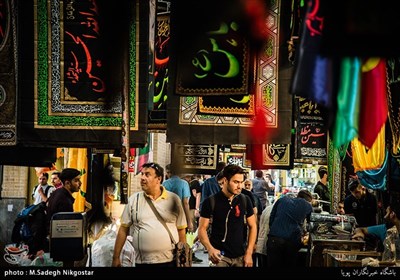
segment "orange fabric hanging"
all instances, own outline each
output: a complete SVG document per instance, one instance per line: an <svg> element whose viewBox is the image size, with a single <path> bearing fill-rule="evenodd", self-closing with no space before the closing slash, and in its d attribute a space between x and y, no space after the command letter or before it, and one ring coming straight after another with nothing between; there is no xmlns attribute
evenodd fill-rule
<svg viewBox="0 0 400 280"><path fill-rule="evenodd" d="M83 212L85 209L85 202L86 200L84 196L86 194L87 186L87 171L88 167L87 150L86 148L69 148L68 154L68 158L67 167L75 168L81 171L81 178L82 184L79 192L73 194L75 199L74 206L74 212Z"/></svg>

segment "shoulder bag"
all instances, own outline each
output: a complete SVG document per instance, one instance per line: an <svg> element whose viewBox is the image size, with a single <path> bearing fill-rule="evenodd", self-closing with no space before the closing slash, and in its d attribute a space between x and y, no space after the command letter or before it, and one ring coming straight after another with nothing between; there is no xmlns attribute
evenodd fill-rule
<svg viewBox="0 0 400 280"><path fill-rule="evenodd" d="M192 265L192 256L193 254L192 249L188 243L184 242L180 242L176 243L169 229L164 220L159 213L155 207L153 203L147 195L143 193L144 196L150 207L158 219L166 229L170 237L172 244L174 244L175 248L174 249L174 259L176 263L176 267L191 267Z"/></svg>

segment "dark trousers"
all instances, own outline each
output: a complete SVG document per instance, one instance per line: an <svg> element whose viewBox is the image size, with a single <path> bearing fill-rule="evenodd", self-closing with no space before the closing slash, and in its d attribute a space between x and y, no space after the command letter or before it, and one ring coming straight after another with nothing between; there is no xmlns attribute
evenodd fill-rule
<svg viewBox="0 0 400 280"><path fill-rule="evenodd" d="M292 242L279 237L269 236L267 243L267 263L268 267L279 267L283 266L288 267L295 267L297 260L297 255L299 248Z"/></svg>
<svg viewBox="0 0 400 280"><path fill-rule="evenodd" d="M256 258L256 262L253 263L257 263L257 267L267 267L267 255L258 253L255 253Z"/></svg>

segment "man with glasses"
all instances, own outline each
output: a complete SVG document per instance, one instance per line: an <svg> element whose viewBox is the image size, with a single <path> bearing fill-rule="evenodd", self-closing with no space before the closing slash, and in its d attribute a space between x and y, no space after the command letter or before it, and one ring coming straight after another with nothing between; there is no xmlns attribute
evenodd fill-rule
<svg viewBox="0 0 400 280"><path fill-rule="evenodd" d="M164 170L158 163L147 163L142 166L140 183L143 190L131 195L125 207L121 216L121 225L119 229L115 243L112 266L117 267L121 266L120 256L127 237L130 232L132 233L133 241L132 243L136 254L135 263L136 267L174 267L175 263L173 259L173 250L175 246L172 242L169 234L165 227L157 218L150 205L152 203L163 219L168 227L175 241L186 242L186 218L180 198L176 194L165 189L161 184L164 177Z"/></svg>

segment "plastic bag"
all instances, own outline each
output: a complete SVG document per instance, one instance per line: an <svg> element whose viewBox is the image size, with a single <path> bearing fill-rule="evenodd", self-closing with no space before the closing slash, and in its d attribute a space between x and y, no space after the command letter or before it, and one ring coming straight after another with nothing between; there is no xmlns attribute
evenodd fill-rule
<svg viewBox="0 0 400 280"><path fill-rule="evenodd" d="M50 253L45 253L43 254L38 256L34 259L30 265L33 266L52 267L63 267L63 262L59 261L55 261L50 257Z"/></svg>
<svg viewBox="0 0 400 280"><path fill-rule="evenodd" d="M113 229L108 229L103 236L93 242L91 249L91 257L88 261L87 266L98 267L111 267L114 250L114 247L117 234ZM129 235L122 249L120 257L121 261L121 266L126 267L131 267L135 266L135 251L130 241L130 237ZM91 264L89 263L91 259Z"/></svg>
<svg viewBox="0 0 400 280"><path fill-rule="evenodd" d="M192 248L194 244L194 241L197 235L197 231L196 233L188 232L186 234L186 240L190 247Z"/></svg>

